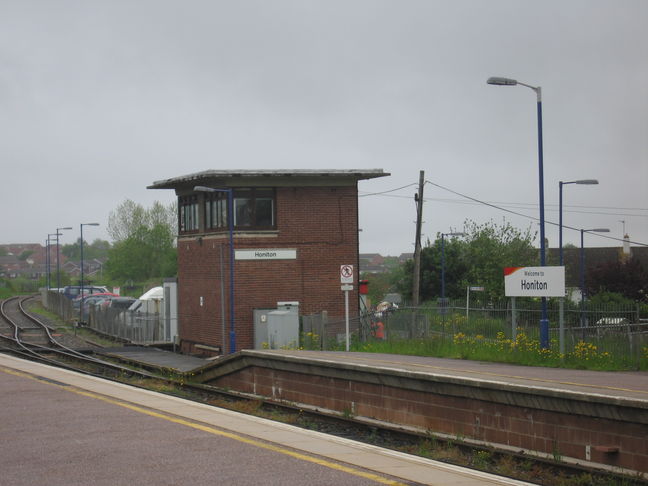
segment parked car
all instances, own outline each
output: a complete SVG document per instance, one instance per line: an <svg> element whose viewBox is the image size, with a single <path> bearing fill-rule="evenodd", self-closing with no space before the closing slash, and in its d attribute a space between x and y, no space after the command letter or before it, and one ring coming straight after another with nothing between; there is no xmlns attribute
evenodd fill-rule
<svg viewBox="0 0 648 486"><path fill-rule="evenodd" d="M155 287L142 294L129 308L129 310L134 312L155 313L161 313L162 306L161 304L164 298L164 291L163 287Z"/></svg>
<svg viewBox="0 0 648 486"><path fill-rule="evenodd" d="M90 304L96 305L101 303L102 301L116 297L120 296L117 294L106 292L100 292L87 295L82 298L80 296L73 300L73 308L77 309L81 308L80 307L82 301L84 310L86 312Z"/></svg>
<svg viewBox="0 0 648 486"><path fill-rule="evenodd" d="M63 295L69 299L73 300L81 295L81 286L66 286L63 290ZM108 293L107 287L103 286L98 286L88 285L83 287L83 291L85 295L99 293Z"/></svg>
<svg viewBox="0 0 648 486"><path fill-rule="evenodd" d="M107 308L111 308L123 310L127 309L137 300L133 297L122 296L118 297L112 297L114 298L104 300L101 304L102 307Z"/></svg>

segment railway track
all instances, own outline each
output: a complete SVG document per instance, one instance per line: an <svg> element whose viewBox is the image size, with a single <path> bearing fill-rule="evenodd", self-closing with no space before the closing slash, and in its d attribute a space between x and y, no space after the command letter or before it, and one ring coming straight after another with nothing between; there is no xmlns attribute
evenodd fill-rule
<svg viewBox="0 0 648 486"><path fill-rule="evenodd" d="M84 350L79 350L78 341L75 347L62 341L69 340L67 336L59 334L43 319L29 312L26 307L28 302L38 296L19 296L6 299L0 302L0 350L14 354L24 358L30 359L92 375L111 379L117 375L127 376L136 375L143 378L158 378L154 375L142 370L136 370L111 361L96 358L88 353L87 345L83 345Z"/></svg>
<svg viewBox="0 0 648 486"><path fill-rule="evenodd" d="M48 326L36 320L24 310L23 305L27 298L12 297L2 302L1 306L2 320L0 324L0 331L4 337L13 341L17 346L30 347L33 345L40 346L46 346L50 344L49 338L51 331Z"/></svg>

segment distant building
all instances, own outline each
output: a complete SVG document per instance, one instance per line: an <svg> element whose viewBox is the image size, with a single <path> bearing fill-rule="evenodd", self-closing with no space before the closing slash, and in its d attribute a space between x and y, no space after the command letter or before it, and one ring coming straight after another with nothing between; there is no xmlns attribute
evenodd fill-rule
<svg viewBox="0 0 648 486"><path fill-rule="evenodd" d="M412 260L414 257L414 253L401 253L398 258L400 264L401 263L402 264L408 261L408 260Z"/></svg>
<svg viewBox="0 0 648 486"><path fill-rule="evenodd" d="M384 257L377 253L365 254L360 254L359 257L361 264L364 264L378 266L382 265L384 262Z"/></svg>

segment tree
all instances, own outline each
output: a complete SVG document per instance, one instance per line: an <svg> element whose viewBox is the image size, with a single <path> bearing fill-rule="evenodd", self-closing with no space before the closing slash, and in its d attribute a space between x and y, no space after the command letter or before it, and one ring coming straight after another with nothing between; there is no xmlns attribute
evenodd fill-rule
<svg viewBox="0 0 648 486"><path fill-rule="evenodd" d="M532 234L530 228L525 231L520 230L504 220L501 225L491 222L480 225L469 220L464 223L465 247L462 256L466 270L462 288L473 285L483 286L488 297L494 300L504 297L504 285L503 268L508 267L537 266L539 251L532 245L536 234Z"/></svg>
<svg viewBox="0 0 648 486"><path fill-rule="evenodd" d="M422 301L430 300L441 296L442 248L440 233L432 245L429 240L421 251L420 297ZM462 256L465 244L460 238L444 238L445 258L445 297L458 297L462 295L463 279L466 273L465 262ZM413 260L408 260L405 264L404 274L398 289L406 295L411 294L413 271Z"/></svg>
<svg viewBox="0 0 648 486"><path fill-rule="evenodd" d="M136 234L143 227L151 229L158 225L163 225L175 229L177 222L177 204L172 202L169 206L165 206L156 200L150 209L146 209L141 205L128 199L118 206L116 210L110 212L109 217L107 230L114 242L118 242L123 241Z"/></svg>
<svg viewBox="0 0 648 486"><path fill-rule="evenodd" d="M375 306L383 300L386 294L399 291L399 283L403 277L403 267L399 265L394 265L385 272L379 273L363 273L360 278L368 281L368 297L371 306Z"/></svg>
<svg viewBox="0 0 648 486"><path fill-rule="evenodd" d="M484 286L488 299L498 299L504 296L504 287L503 268L513 266L530 266L536 263L539 251L533 247L534 236L529 229L521 231L504 220L500 226L492 221L481 225L467 219L464 224L464 238L445 238L445 293L447 298L459 298L465 295L465 289L469 286ZM441 238L439 234L433 244L428 243L421 253L421 283L420 288L422 300L431 300L441 295ZM404 266L404 277L397 286L404 295L411 295L413 267L413 263L409 260Z"/></svg>
<svg viewBox="0 0 648 486"><path fill-rule="evenodd" d="M639 260L635 258L630 258L626 260L619 260L601 264L587 272L586 281L586 290L588 295L594 295L600 293L617 293L636 302L644 300L648 294L648 273L643 267Z"/></svg>
<svg viewBox="0 0 648 486"><path fill-rule="evenodd" d="M125 200L115 211L111 212L109 217L108 232L115 241L113 248L109 251L109 258L105 268L110 277L117 280L126 280L141 281L153 278L160 278L176 276L177 271L177 253L174 245L176 228L176 205L172 204L166 207L157 201L149 210L129 200Z"/></svg>
<svg viewBox="0 0 648 486"><path fill-rule="evenodd" d="M143 206L129 199L127 199L118 206L116 210L109 213L107 231L114 242L121 242L127 239L136 232L141 227L146 227L146 211Z"/></svg>
<svg viewBox="0 0 648 486"><path fill-rule="evenodd" d="M84 240L83 244L84 260L89 259L102 259L107 257L111 245L107 240L96 239L90 244ZM75 261L81 260L81 250L80 246L81 240L79 237L76 242L72 244L64 245L61 248L61 253L69 259Z"/></svg>

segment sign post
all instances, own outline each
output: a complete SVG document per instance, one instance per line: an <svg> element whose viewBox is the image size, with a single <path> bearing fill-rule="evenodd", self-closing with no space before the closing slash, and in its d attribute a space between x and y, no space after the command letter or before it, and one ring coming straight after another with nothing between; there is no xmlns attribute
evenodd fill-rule
<svg viewBox="0 0 648 486"><path fill-rule="evenodd" d="M469 286L467 287L466 306L466 318L468 321L469 313L469 309L470 291L484 291L484 287L482 286Z"/></svg>
<svg viewBox="0 0 648 486"><path fill-rule="evenodd" d="M514 313L515 311L515 297L565 297L565 266L542 266L540 267L508 267L504 268L505 295L512 298ZM559 333L561 352L564 348L564 324L561 318ZM515 340L516 329L513 329L512 335ZM515 326L515 313L513 320L513 325Z"/></svg>
<svg viewBox="0 0 648 486"><path fill-rule="evenodd" d="M341 289L345 295L345 319L346 351L348 352L350 348L349 325L349 291L353 290L354 273L353 269L353 265L340 265L340 277Z"/></svg>

